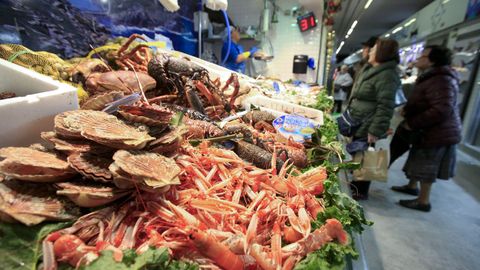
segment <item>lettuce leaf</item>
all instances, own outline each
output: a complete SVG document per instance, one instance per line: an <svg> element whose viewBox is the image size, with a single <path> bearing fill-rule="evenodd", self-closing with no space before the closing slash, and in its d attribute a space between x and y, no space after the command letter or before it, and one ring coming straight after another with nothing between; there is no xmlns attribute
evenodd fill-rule
<svg viewBox="0 0 480 270"><path fill-rule="evenodd" d="M79 269L86 270L146 270L150 269L179 270L195 270L200 269L198 265L187 262L171 260L167 249L163 248L157 249L150 247L147 251L139 255L138 255L132 250L124 251L124 256L122 262L116 262L113 258L113 251L106 251L102 252L101 256L90 264Z"/></svg>
<svg viewBox="0 0 480 270"><path fill-rule="evenodd" d="M295 266L294 270L341 270L345 269L345 257L350 256L353 258L357 258L358 254L351 245L344 246L335 242L331 242L326 244L319 250L312 253L308 254L306 258L301 261Z"/></svg>
<svg viewBox="0 0 480 270"><path fill-rule="evenodd" d="M62 222L60 223L51 223L41 224L30 227L20 224L16 224L0 223L0 254L2 254L2 258L0 261L0 269L19 270L32 270L36 269L42 250L42 240L50 233L69 226L72 223L66 222Z"/></svg>

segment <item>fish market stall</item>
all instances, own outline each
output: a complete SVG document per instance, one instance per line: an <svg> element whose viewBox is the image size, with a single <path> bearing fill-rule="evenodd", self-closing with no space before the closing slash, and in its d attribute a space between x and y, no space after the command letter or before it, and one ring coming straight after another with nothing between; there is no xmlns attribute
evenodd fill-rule
<svg viewBox="0 0 480 270"><path fill-rule="evenodd" d="M91 58L79 58L63 79L84 92L79 109L63 108L40 132L30 133L43 143L17 145L13 143L0 149L0 254L8 254L0 263L1 269L162 269L319 269L345 268L347 257L358 256L350 233L362 231L370 223L365 218L361 207L341 190L337 172L349 165L332 162L335 157L342 157L341 146L337 140L337 126L328 113L332 100L317 93L316 100L327 104L321 111L288 102L281 107L262 108L275 102L257 103L261 100L270 100L260 82L215 66L202 64L202 60L172 52L152 51L136 34L111 51L91 52ZM244 102L255 93L255 102Z"/></svg>

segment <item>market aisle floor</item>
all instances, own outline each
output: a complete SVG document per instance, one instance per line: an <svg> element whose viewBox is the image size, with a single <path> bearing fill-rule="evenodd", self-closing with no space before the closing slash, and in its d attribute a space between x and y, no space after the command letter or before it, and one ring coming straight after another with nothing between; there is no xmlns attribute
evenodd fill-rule
<svg viewBox="0 0 480 270"><path fill-rule="evenodd" d="M407 181L401 169L406 159L406 155L395 162L390 170L388 183L373 182L369 200L361 203L364 207L367 217L375 222L373 228L369 229L362 235L366 258L369 270L385 269L394 270L413 269L418 270L429 269L479 269L480 259L480 163L459 152L457 163L458 167L457 175L454 181L437 181L433 186L431 197L432 211L427 213L412 210L401 207L397 204L399 199L414 198L413 196L405 195L390 190L391 185L404 185ZM476 185L471 183L476 180Z"/></svg>

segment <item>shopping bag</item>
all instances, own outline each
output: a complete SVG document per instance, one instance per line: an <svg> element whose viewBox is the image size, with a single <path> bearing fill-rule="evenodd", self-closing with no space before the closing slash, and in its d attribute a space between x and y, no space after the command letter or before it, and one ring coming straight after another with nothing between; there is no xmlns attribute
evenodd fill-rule
<svg viewBox="0 0 480 270"><path fill-rule="evenodd" d="M388 174L388 154L387 150L382 149L378 150L371 148L369 150L361 152L356 153L353 158L353 162L361 163L361 168L353 171L353 180L358 181L376 181L387 182Z"/></svg>

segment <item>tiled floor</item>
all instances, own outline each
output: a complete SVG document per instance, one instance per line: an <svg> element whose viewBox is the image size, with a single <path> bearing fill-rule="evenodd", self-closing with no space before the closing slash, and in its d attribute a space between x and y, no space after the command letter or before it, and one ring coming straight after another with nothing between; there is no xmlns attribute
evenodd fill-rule
<svg viewBox="0 0 480 270"><path fill-rule="evenodd" d="M433 185L431 197L432 211L428 213L421 212L403 208L398 205L398 199L413 198L390 190L391 185L403 185L407 181L401 169L404 163L406 156L396 161L390 170L388 183L373 182L371 187L369 200L361 202L369 219L376 223L361 236L365 251L366 265L359 264L355 265L355 269L390 269L394 270L407 269L421 270L426 269L480 269L480 163L459 152L457 163L458 167L457 174L453 181L439 181Z"/></svg>

